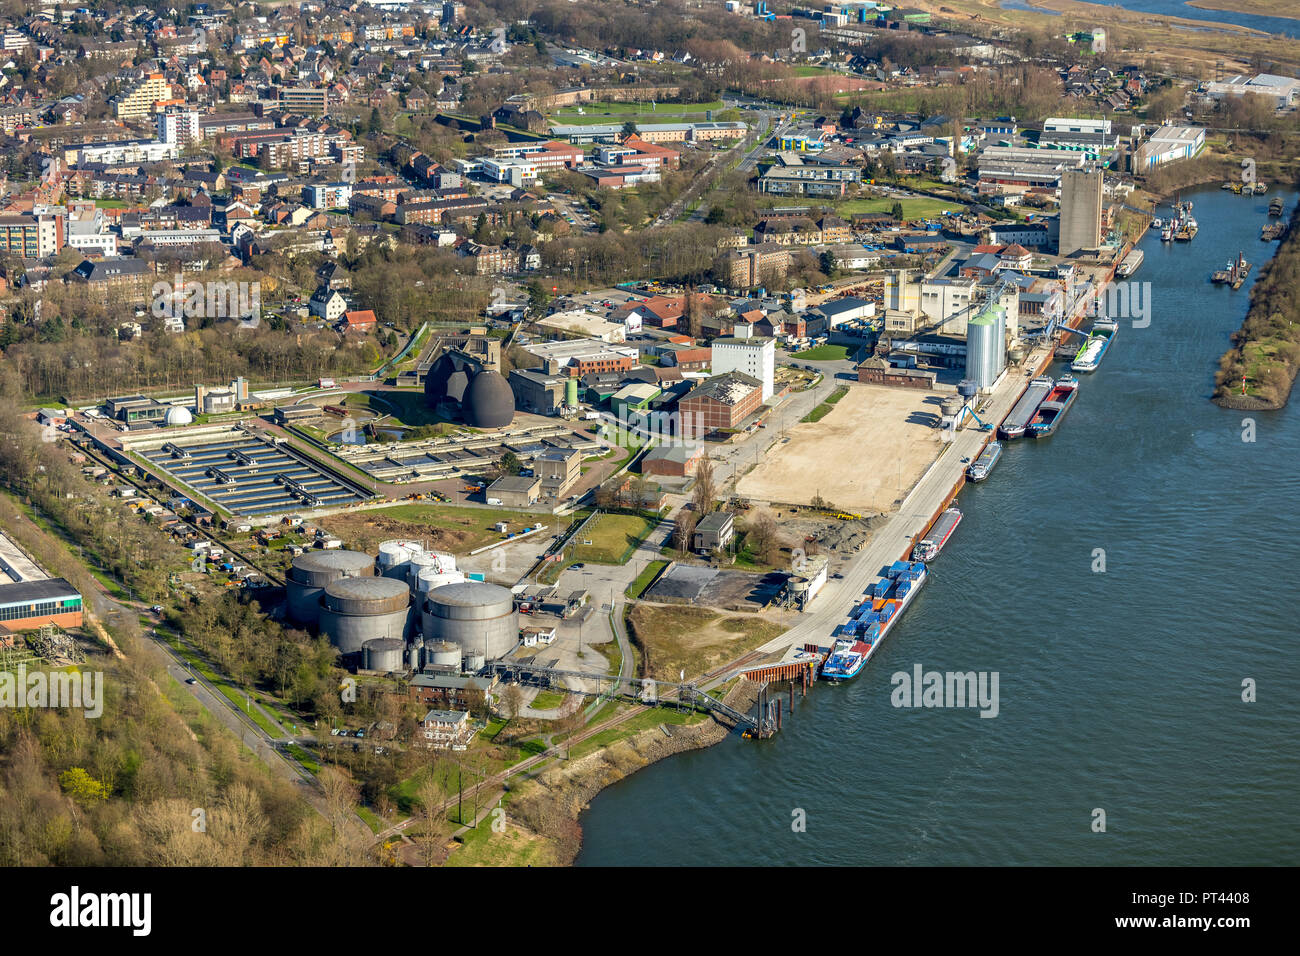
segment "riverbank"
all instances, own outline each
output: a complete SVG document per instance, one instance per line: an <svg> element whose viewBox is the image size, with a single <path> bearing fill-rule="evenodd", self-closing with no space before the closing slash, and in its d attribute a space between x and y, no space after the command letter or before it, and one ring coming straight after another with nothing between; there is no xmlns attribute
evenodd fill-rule
<svg viewBox="0 0 1300 956"><path fill-rule="evenodd" d="M714 716L701 723L687 726L665 724L645 730L628 739L614 743L575 761L556 764L518 788L510 804L510 814L515 822L547 842L555 865L571 865L581 848L582 831L578 821L581 814L600 791L652 764L671 756L712 746L724 740L736 730ZM759 685L741 679L726 696L723 703L739 711L748 711L757 699Z"/></svg>
<svg viewBox="0 0 1300 956"><path fill-rule="evenodd" d="M1241 327L1232 337L1233 345L1220 359L1212 401L1222 407L1247 411L1280 409L1287 404L1300 368L1300 299L1295 295L1300 286L1300 204L1292 212L1288 234L1281 241L1274 257L1263 269L1252 289L1249 309Z"/></svg>

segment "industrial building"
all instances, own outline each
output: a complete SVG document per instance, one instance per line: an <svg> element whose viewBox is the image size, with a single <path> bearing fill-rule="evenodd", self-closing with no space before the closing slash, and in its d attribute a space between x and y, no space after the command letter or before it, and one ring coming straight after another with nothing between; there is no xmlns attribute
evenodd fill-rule
<svg viewBox="0 0 1300 956"><path fill-rule="evenodd" d="M711 341L712 355L711 361L713 374L720 375L730 372L743 373L759 381L761 385L761 400L765 402L772 398L774 391L775 357L775 339L763 336L754 336L747 338L722 337Z"/></svg>
<svg viewBox="0 0 1300 956"><path fill-rule="evenodd" d="M734 537L734 517L728 512L719 511L708 514L698 522L694 531L692 546L697 553L707 553L725 548Z"/></svg>
<svg viewBox="0 0 1300 956"><path fill-rule="evenodd" d="M63 628L79 627L83 624L82 596L69 582L61 578L51 578L41 569L7 536L0 534L0 633L32 630L50 624Z"/></svg>
<svg viewBox="0 0 1300 956"><path fill-rule="evenodd" d="M706 431L717 429L734 429L762 406L762 385L757 379L743 373L731 372L707 379L678 402L684 429L690 422L692 427Z"/></svg>
<svg viewBox="0 0 1300 956"><path fill-rule="evenodd" d="M1201 127L1177 126L1166 124L1154 131L1149 138L1138 147L1133 154L1132 172L1143 173L1171 162L1196 157L1205 146L1205 129Z"/></svg>
<svg viewBox="0 0 1300 956"><path fill-rule="evenodd" d="M507 475L498 478L487 487L485 497L489 503L498 503L504 507L526 508L536 503L541 494L541 477Z"/></svg>
<svg viewBox="0 0 1300 956"><path fill-rule="evenodd" d="M1089 172L1081 170L1063 170L1061 180L1060 233L1058 254L1065 258L1081 251L1095 249L1101 244L1102 204L1103 183L1101 170Z"/></svg>

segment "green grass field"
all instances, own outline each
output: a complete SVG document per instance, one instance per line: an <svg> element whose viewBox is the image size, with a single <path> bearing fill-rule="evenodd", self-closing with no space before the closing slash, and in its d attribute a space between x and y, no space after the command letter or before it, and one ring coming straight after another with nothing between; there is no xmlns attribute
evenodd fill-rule
<svg viewBox="0 0 1300 956"><path fill-rule="evenodd" d="M841 386L830 396L823 402L817 406L807 415L800 420L803 422L815 422L819 421L832 410L835 404L839 402L848 392L847 387Z"/></svg>
<svg viewBox="0 0 1300 956"><path fill-rule="evenodd" d="M588 119L594 114L602 114L607 113L626 118L630 114L644 117L682 113L703 113L710 110L720 111L726 108L721 99L709 102L688 104L657 102L653 111L650 102L595 102L557 109L553 114L558 122L575 124L600 121ZM577 113L579 109L584 110L582 114Z"/></svg>
<svg viewBox="0 0 1300 956"><path fill-rule="evenodd" d="M626 562L635 548L655 528L656 522L639 515L606 514L600 517L595 524L582 532L575 541L571 550L574 560L608 564L622 564Z"/></svg>
<svg viewBox="0 0 1300 956"><path fill-rule="evenodd" d="M944 211L958 212L965 208L963 204L954 201L922 197L896 199L888 197L849 200L838 205L836 209L837 215L846 217L856 213L874 213L879 212L890 213L895 203L901 204L904 218L908 220L937 217Z"/></svg>
<svg viewBox="0 0 1300 956"><path fill-rule="evenodd" d="M651 582L669 562L660 560L649 562L645 568L640 572L634 581L626 590L626 596L633 599L639 599Z"/></svg>
<svg viewBox="0 0 1300 956"><path fill-rule="evenodd" d="M792 354L796 357L812 361L834 361L846 359L849 351L846 346L825 344Z"/></svg>

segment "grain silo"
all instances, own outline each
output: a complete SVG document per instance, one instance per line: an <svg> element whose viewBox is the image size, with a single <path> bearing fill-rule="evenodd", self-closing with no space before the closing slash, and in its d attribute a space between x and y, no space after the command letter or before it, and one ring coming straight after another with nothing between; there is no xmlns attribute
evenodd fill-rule
<svg viewBox="0 0 1300 956"><path fill-rule="evenodd" d="M319 599L324 587L342 578L371 577L374 573L374 561L364 553L342 550L307 552L295 558L287 574L286 595L288 614L293 623L304 626L315 626L319 616Z"/></svg>
<svg viewBox="0 0 1300 956"><path fill-rule="evenodd" d="M391 638L380 638L366 641L363 646L363 669L383 673L397 672L403 670L405 645L402 640Z"/></svg>
<svg viewBox="0 0 1300 956"><path fill-rule="evenodd" d="M351 654L361 651L367 641L383 638L391 638L404 642L409 616L410 594L405 581L382 577L346 578L333 582L325 588L320 599L319 629L342 654Z"/></svg>
<svg viewBox="0 0 1300 956"><path fill-rule="evenodd" d="M425 594L423 623L427 625L424 635L426 642L448 641L459 646L464 655L478 653L489 659L501 658L514 647L518 640L518 625L512 592L502 587L484 582L465 582L444 585Z"/></svg>
<svg viewBox="0 0 1300 956"><path fill-rule="evenodd" d="M969 321L967 327L967 341L966 378L975 382L980 391L992 388L1005 366L1005 348L1006 318L1005 309L995 302L991 302L982 309L979 314Z"/></svg>

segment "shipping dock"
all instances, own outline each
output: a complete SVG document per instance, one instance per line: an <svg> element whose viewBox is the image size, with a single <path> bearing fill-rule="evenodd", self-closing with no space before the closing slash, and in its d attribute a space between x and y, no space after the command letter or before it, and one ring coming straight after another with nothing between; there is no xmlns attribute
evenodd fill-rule
<svg viewBox="0 0 1300 956"><path fill-rule="evenodd" d="M1217 270L1211 274L1211 282L1218 284L1226 284L1235 290L1240 288L1251 269L1251 264L1245 260L1244 253L1240 252L1238 257L1228 263L1224 269Z"/></svg>
<svg viewBox="0 0 1300 956"><path fill-rule="evenodd" d="M1039 377L1032 380L1019 400L1004 420L998 430L999 437L1005 440L1013 440L1023 436L1029 423L1043 401L1051 391L1055 384L1050 377Z"/></svg>

